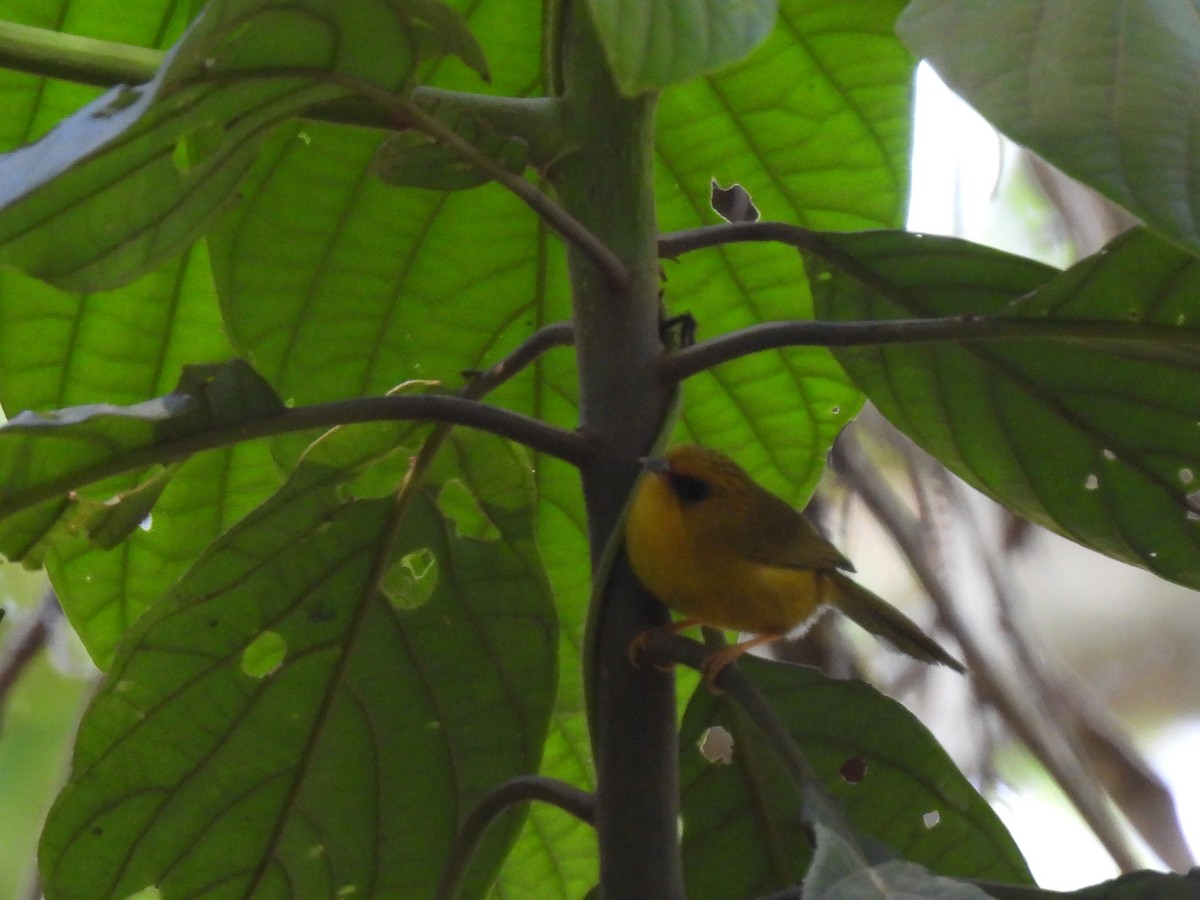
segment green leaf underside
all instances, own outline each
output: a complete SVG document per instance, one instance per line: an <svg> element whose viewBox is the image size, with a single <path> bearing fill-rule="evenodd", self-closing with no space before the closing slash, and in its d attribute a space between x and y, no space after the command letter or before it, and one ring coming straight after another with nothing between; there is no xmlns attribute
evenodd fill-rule
<svg viewBox="0 0 1200 900"><path fill-rule="evenodd" d="M503 538L483 541L460 537L437 512L435 482L418 491L406 513L396 553L428 548L438 557L442 575L433 597L419 609L400 613L376 592L373 582L393 505L392 500L349 500L339 486L363 459L363 436L377 447L387 432L340 429L320 441L280 493L218 541L176 588L135 626L81 727L72 778L48 819L41 855L48 898L119 898L152 883L172 897L306 896L429 896L459 819L482 794L508 776L536 769L554 696L554 612L533 551L527 475L507 444L488 437L452 440L453 456ZM515 834L516 818L485 838L466 896L480 896Z"/></svg>
<svg viewBox="0 0 1200 900"><path fill-rule="evenodd" d="M340 4L311 0L282 9L265 0L215 0L167 56L154 81L139 87L118 86L62 122L41 141L0 158L0 260L53 283L75 290L94 290L123 284L186 249L224 208L274 126L306 106L347 93L335 78L357 78L389 91L403 87L424 55L457 51L479 68L483 60L472 39L449 9L432 0Z"/></svg>
<svg viewBox="0 0 1200 900"><path fill-rule="evenodd" d="M28 493L61 484L64 494L74 480L86 479L89 473L136 450L172 441L219 426L260 418L283 410L277 395L244 362L237 360L227 364L186 367L176 392L128 407L100 403L46 413L21 412L0 429L0 508L20 509ZM54 498L0 522L0 550L11 560L23 560L38 566L55 540L70 537L69 529L60 527L74 518L75 504Z"/></svg>
<svg viewBox="0 0 1200 900"><path fill-rule="evenodd" d="M771 703L828 791L843 805L852 828L905 858L944 875L1031 884L1026 865L1003 825L920 722L902 706L862 682L833 680L812 669L748 658L741 664ZM681 727L681 783L683 787L683 850L689 897L700 900L764 894L799 883L811 855L809 835L801 818L802 797L755 726L727 702L700 688L692 696ZM706 729L723 726L733 737L733 764L711 763L703 760L697 746Z"/></svg>
<svg viewBox="0 0 1200 900"><path fill-rule="evenodd" d="M909 105L914 61L892 32L902 1L865 5L788 0L780 5L777 27L765 44L747 60L709 77L669 89L659 102L657 144L660 224L664 232L719 221L710 206L710 180L744 185L765 217L829 229L898 227L906 200L910 138ZM687 382L680 437L728 451L770 489L797 504L807 499L824 469L828 446L861 406L861 395L822 347L759 353L718 367ZM691 312L698 321L700 338L709 338L762 321L803 318L813 314L800 260L790 247L731 245L664 262L666 304L671 313Z"/></svg>
<svg viewBox="0 0 1200 900"><path fill-rule="evenodd" d="M604 46L616 79L625 93L631 95L664 88L722 68L745 57L766 38L775 22L777 0L751 0L747 3L724 0L658 0L648 3L637 0L589 0L588 6Z"/></svg>
<svg viewBox="0 0 1200 900"><path fill-rule="evenodd" d="M1005 134L1116 201L1152 227L1195 249L1200 247L1200 197L1194 187L1200 152L1192 138L1200 124L1197 87L1200 83L1200 35L1191 4L1160 0L1130 4L1117 0L1081 4L1065 0L1008 0L1002 3L980 3L969 0L916 0L898 23L899 32L918 54L929 59L943 79Z"/></svg>
<svg viewBox="0 0 1200 900"><path fill-rule="evenodd" d="M830 243L887 288L887 296L812 260L812 283L822 318L868 320L991 313L1055 323L1083 320L1139 328L1160 327L1161 338L1136 342L1094 339L1073 341L1016 340L845 348L836 353L850 374L889 419L961 477L1013 509L1085 545L1184 584L1200 587L1200 494L1200 352L1195 323L1200 319L1200 263L1145 231L1133 231L1062 274L1032 262L958 241L896 233L826 236Z"/></svg>

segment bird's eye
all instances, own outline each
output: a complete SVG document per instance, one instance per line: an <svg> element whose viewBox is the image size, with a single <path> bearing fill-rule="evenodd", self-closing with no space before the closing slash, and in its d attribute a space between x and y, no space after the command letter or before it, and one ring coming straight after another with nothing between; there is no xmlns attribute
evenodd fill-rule
<svg viewBox="0 0 1200 900"><path fill-rule="evenodd" d="M701 478L672 472L668 474L672 489L682 503L687 504L697 503L704 500L712 494L712 487L710 483Z"/></svg>

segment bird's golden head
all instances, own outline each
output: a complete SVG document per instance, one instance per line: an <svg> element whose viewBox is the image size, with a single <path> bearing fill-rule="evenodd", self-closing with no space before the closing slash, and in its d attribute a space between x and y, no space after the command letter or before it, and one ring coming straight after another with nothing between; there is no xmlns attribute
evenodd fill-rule
<svg viewBox="0 0 1200 900"><path fill-rule="evenodd" d="M747 497L747 487L753 484L746 472L729 458L715 451L693 445L683 445L668 451L663 458L646 460L646 468L658 477L676 503L685 511L709 506L713 500L720 499L727 503L738 503Z"/></svg>

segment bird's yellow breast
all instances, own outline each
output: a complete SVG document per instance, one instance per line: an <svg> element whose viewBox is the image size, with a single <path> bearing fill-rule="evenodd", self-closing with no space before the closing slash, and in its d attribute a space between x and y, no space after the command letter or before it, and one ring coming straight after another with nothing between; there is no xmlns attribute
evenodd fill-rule
<svg viewBox="0 0 1200 900"><path fill-rule="evenodd" d="M632 569L648 590L665 604L707 625L748 632L782 634L809 618L821 603L821 577L817 571L760 564L737 553L720 528L679 504L662 476L648 473L639 484L626 523L626 547Z"/></svg>

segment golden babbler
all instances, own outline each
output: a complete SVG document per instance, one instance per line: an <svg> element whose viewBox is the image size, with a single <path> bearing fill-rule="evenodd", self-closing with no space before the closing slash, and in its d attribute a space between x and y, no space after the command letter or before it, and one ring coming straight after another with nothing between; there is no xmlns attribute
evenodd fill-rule
<svg viewBox="0 0 1200 900"><path fill-rule="evenodd" d="M672 626L673 631L696 624L757 634L755 638L718 650L706 660L702 669L710 687L724 668L745 651L785 635L824 605L836 607L868 631L918 660L940 663L961 672L964 668L905 615L846 576L842 570L854 571L852 564L795 509L754 482L740 466L721 453L695 446L682 446L671 450L661 459L648 459L627 517L625 543L631 567L644 586L662 602L688 617Z"/></svg>

